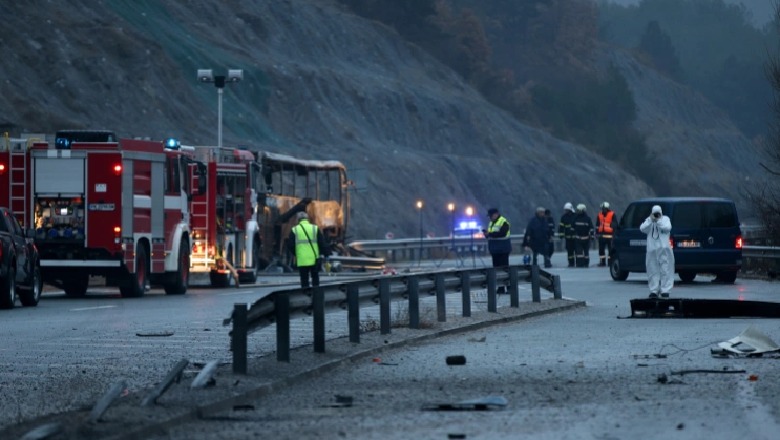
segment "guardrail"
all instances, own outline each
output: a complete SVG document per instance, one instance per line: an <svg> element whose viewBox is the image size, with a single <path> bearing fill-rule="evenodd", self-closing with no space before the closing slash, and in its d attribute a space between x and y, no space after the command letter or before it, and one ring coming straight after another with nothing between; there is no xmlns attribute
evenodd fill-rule
<svg viewBox="0 0 780 440"><path fill-rule="evenodd" d="M314 352L325 352L325 309L346 310L350 342L360 343L360 306L379 306L380 334L388 334L391 330L391 299L408 299L409 328L420 329L420 295L435 295L438 322L446 322L445 295L449 292L461 292L463 317L471 317L471 291L472 287L487 288L487 312L497 313L497 285L506 285L510 301L510 307L519 307L519 296L518 287L521 280L531 283L532 302L541 302L540 288L551 291L556 299L562 299L560 277L534 266L516 266L500 268L461 269L395 276L388 276L324 285L314 288L297 288L275 291L257 301L247 310L247 303L236 303L230 317L223 322L224 326L234 324L230 333L233 356L233 372L246 374L247 356L247 338L250 333L276 323L277 361L289 362L290 346L290 319L297 316L313 316Z"/></svg>
<svg viewBox="0 0 780 440"><path fill-rule="evenodd" d="M776 259L780 258L780 247L766 246L758 246L751 245L747 246L743 246L742 251L743 258L771 259Z"/></svg>

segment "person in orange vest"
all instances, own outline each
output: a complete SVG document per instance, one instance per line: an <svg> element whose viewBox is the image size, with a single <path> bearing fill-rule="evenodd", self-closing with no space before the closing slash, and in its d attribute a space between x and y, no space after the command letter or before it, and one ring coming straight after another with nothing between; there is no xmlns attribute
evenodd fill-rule
<svg viewBox="0 0 780 440"><path fill-rule="evenodd" d="M611 252L611 248L613 235L616 225L616 221L614 213L610 208L609 203L605 201L601 205L601 212L598 213L596 220L596 234L598 238L598 247L599 261L598 266L603 267L607 265L609 252Z"/></svg>

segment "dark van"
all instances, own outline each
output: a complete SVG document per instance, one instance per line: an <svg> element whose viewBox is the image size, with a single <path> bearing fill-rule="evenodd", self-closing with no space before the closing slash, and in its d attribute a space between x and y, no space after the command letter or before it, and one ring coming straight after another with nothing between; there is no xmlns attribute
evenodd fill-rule
<svg viewBox="0 0 780 440"><path fill-rule="evenodd" d="M639 230L639 226L650 215L653 204L661 206L664 215L670 217L672 229L670 238L675 258L675 271L683 282L692 282L698 273L715 274L717 282L734 283L742 264L742 237L736 208L734 202L726 198L666 197L641 199L629 204L619 221L617 229L614 233L609 265L610 275L616 281L625 281L630 272L645 272L646 236Z"/></svg>

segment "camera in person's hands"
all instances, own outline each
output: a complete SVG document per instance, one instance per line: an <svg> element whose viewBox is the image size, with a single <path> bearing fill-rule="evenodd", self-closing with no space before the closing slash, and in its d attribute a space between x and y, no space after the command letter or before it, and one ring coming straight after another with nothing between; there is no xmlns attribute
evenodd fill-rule
<svg viewBox="0 0 780 440"><path fill-rule="evenodd" d="M655 221L656 221L661 218L661 213L657 212L656 212L652 214L652 220Z"/></svg>

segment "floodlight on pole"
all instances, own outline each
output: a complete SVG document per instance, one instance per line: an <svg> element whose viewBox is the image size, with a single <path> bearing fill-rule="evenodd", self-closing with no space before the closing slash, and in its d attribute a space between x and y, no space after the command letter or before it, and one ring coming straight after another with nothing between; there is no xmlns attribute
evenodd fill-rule
<svg viewBox="0 0 780 440"><path fill-rule="evenodd" d="M197 75L198 81L206 83L213 83L218 91L218 121L217 144L218 149L222 149L222 113L223 90L226 84L240 82L243 78L243 69L229 69L226 75L214 75L213 70L211 69L197 69Z"/></svg>
<svg viewBox="0 0 780 440"><path fill-rule="evenodd" d="M420 198L416 202L416 207L419 212L419 218L420 240L420 245L418 255L418 266L422 265L421 264L421 258L423 250L423 239L424 235L423 228L423 213L422 215L423 202Z"/></svg>

